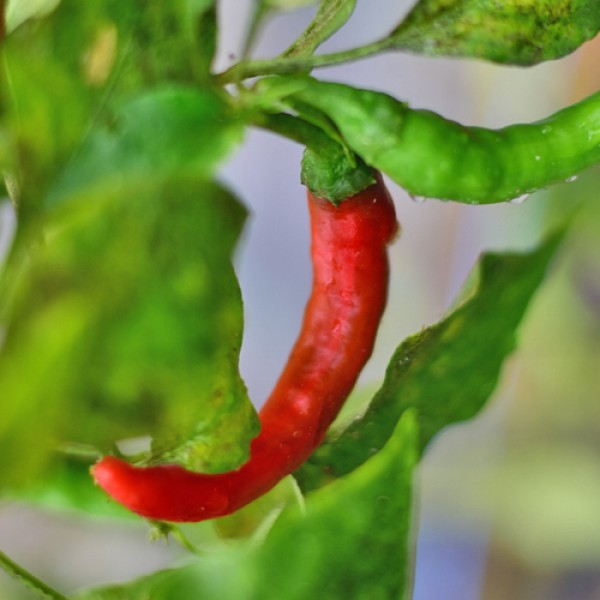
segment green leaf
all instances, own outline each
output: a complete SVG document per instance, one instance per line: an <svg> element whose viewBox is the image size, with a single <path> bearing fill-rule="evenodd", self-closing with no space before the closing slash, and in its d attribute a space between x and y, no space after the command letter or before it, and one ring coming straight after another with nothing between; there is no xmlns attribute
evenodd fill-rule
<svg viewBox="0 0 600 600"><path fill-rule="evenodd" d="M382 600L401 597L407 585L408 565L408 535L411 507L412 472L417 460L418 430L413 413L406 413L394 429L393 434L381 452L349 476L308 496L305 515L299 508L285 512L276 523L257 557L258 582L267 582L252 598L324 599L359 598Z"/></svg>
<svg viewBox="0 0 600 600"><path fill-rule="evenodd" d="M62 0L55 10L43 18L37 14L39 7L26 2L13 3L13 26L20 25L6 38L3 48L2 84L0 88L0 106L4 108L0 125L0 137L7 149L0 154L0 168L13 174L19 185L18 199L22 217L37 211L50 182L76 152L83 139L112 105L121 103L123 98L159 82L200 83L206 85L210 78L209 70L214 52L216 29L213 0L174 0L170 2L141 3L136 0ZM36 12L37 19L28 19L30 12Z"/></svg>
<svg viewBox="0 0 600 600"><path fill-rule="evenodd" d="M68 157L84 135L92 109L94 90L85 82L85 66L81 58L92 44L94 32L99 34L99 23L91 32L91 23L84 18L71 20L58 9L55 18L43 19L40 23L29 21L6 39L3 45L3 66L0 99L3 109L0 131L5 147L0 168L13 174L19 185L18 199L20 212L35 212L52 175ZM63 31L72 31L68 53L64 41L59 39L57 28L60 23L64 26ZM112 61L108 57L105 64ZM105 53L112 53L106 48Z"/></svg>
<svg viewBox="0 0 600 600"><path fill-rule="evenodd" d="M249 441L257 433L257 421L237 369L242 330L241 299L230 256L246 213L226 191L214 184L188 179L162 179L148 175L147 181L123 180L118 188L97 186L79 196L80 202L61 204L46 219L43 242L22 248L13 257L2 287L6 333L0 359L0 394L4 416L0 422L0 465L5 485L39 471L54 444L63 440L98 445L107 450L115 440L150 434L153 438L152 460L178 462L192 469L221 470L235 467L246 459Z"/></svg>
<svg viewBox="0 0 600 600"><path fill-rule="evenodd" d="M195 82L205 82L210 74L206 71L210 66L214 54L216 38L216 16L215 12L216 0L172 0L168 2L156 2L144 3L130 0L126 3L136 12L130 51L130 56L124 77L141 78L143 82L159 82L167 80L190 83Z"/></svg>
<svg viewBox="0 0 600 600"><path fill-rule="evenodd" d="M595 0L421 0L405 20L387 36L366 45L328 54L310 54L319 43L343 24L343 11L347 9L343 0L331 0L330 5L340 4L341 13L334 15L330 23L328 18L318 20L310 27L307 47L300 46L298 55L294 44L293 55L284 54L278 58L240 62L219 75L219 80L225 83L238 83L250 77L280 74L308 73L314 68L336 65L392 50L401 50L431 55L470 57L511 64L528 65L559 58L570 53L597 34L600 29L600 7Z"/></svg>
<svg viewBox="0 0 600 600"><path fill-rule="evenodd" d="M389 364L383 384L364 415L353 423L337 438L324 443L296 474L303 489L312 489L323 484L333 476L343 476L363 463L386 442L400 416L408 409L416 409L420 434L419 446L421 451L436 434L448 425L471 418L481 409L495 388L504 360L515 348L517 330L533 295L542 282L548 266L561 242L564 231L552 236L537 249L527 254L486 254L481 258L476 291L444 320L405 340L396 351Z"/></svg>
<svg viewBox="0 0 600 600"><path fill-rule="evenodd" d="M592 0L420 0L402 24L393 31L388 39L389 47L430 55L470 57L517 65L531 65L565 56L596 35L600 29L600 2Z"/></svg>
<svg viewBox="0 0 600 600"><path fill-rule="evenodd" d="M196 21L196 36L198 48L197 53L197 57L199 66L198 79L210 80L213 61L217 50L217 36L218 30L216 0L189 0L189 6L196 9L197 14L191 14L192 22Z"/></svg>
<svg viewBox="0 0 600 600"><path fill-rule="evenodd" d="M356 4L356 0L321 0L318 11L313 20L297 40L285 51L284 56L289 57L301 57L311 55L317 48L322 43L330 37L344 25L348 21L352 14Z"/></svg>
<svg viewBox="0 0 600 600"><path fill-rule="evenodd" d="M167 600L160 590L164 584L168 586L172 579L177 577L179 571L173 570L167 570L165 571L160 571L139 579L129 584L110 586L94 589L86 590L72 596L72 600ZM186 600L186 596L180 596L175 600Z"/></svg>
<svg viewBox="0 0 600 600"><path fill-rule="evenodd" d="M138 179L142 182L149 178L180 177L209 178L217 165L241 140L242 131L240 122L234 119L221 95L209 88L196 88L175 84L165 84L135 96L106 117L106 126L96 128L85 145L52 186L46 204L51 206L59 202L77 198L81 191L98 186L103 189L121 186L124 180Z"/></svg>
<svg viewBox="0 0 600 600"><path fill-rule="evenodd" d="M205 555L195 563L182 569L162 572L127 585L89 591L77 596L77 600L140 600L151 596L154 600L204 598L216 600L312 600L316 598L327 600L350 598L358 600L385 600L405 597L408 580L408 536L411 508L412 473L417 459L417 428L413 412L407 412L396 426L393 434L383 449L347 478L339 480L307 497L305 511L298 507L286 510L276 522L261 547L229 548L227 552Z"/></svg>
<svg viewBox="0 0 600 600"><path fill-rule="evenodd" d="M13 303L4 309L8 330L5 347L0 355L0 372L11 372L0 383L0 396L11 399L6 433L0 425L0 444L28 455L29 460L15 461L12 471L19 481L44 464L50 439L66 439L109 447L116 439L153 434L153 460L178 462L194 469L218 470L235 467L246 458L249 439L255 434L256 422L236 367L242 328L239 292L229 257L243 221L244 211L224 190L202 180L209 177L217 162L239 141L240 127L228 117L226 103L210 89L167 84L133 98L119 108L104 127L96 127L83 147L53 184L44 204L51 209L43 228L49 243L34 250L31 263L25 237L3 286ZM28 417L37 410L48 411L47 434L30 425ZM32 375L27 381L17 381L29 368ZM46 385L51 394L47 406L43 406ZM23 429L7 430L13 420ZM74 366L87 359L92 367Z"/></svg>
<svg viewBox="0 0 600 600"><path fill-rule="evenodd" d="M75 514L80 517L96 517L116 519L123 521L139 522L139 517L115 502L108 501L106 494L98 487L90 484L90 461L84 458L56 456L46 465L42 474L33 480L28 482L26 486L4 492L4 498L10 501L17 501L38 508Z"/></svg>

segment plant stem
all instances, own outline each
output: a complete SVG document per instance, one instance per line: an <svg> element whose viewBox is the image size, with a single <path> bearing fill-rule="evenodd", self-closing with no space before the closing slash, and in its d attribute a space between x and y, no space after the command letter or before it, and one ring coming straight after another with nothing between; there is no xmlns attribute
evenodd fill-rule
<svg viewBox="0 0 600 600"><path fill-rule="evenodd" d="M284 136L306 146L310 146L318 143L322 145L336 143L316 126L298 117L283 113L276 114L262 113L258 113L252 117L252 124L256 126Z"/></svg>
<svg viewBox="0 0 600 600"><path fill-rule="evenodd" d="M178 542L183 548L194 554L198 555L202 555L205 553L201 550L194 544L191 541L180 528L175 526L171 526L170 533L172 538Z"/></svg>
<svg viewBox="0 0 600 600"><path fill-rule="evenodd" d="M102 454L99 449L93 446L85 444L80 444L72 442L65 442L57 445L56 450L61 453L70 457L80 459L91 462L95 462L101 458Z"/></svg>
<svg viewBox="0 0 600 600"><path fill-rule="evenodd" d="M11 576L19 581L34 592L39 596L47 600L68 600L67 597L54 590L10 559L7 555L0 551L0 567Z"/></svg>
<svg viewBox="0 0 600 600"><path fill-rule="evenodd" d="M248 57L253 47L259 32L269 11L265 9L264 4L260 3L254 8L250 24L242 50L241 55L244 60Z"/></svg>
<svg viewBox="0 0 600 600"><path fill-rule="evenodd" d="M314 68L324 67L356 60L384 51L389 48L390 40L384 39L365 46L335 53L294 58L280 58L241 62L231 67L225 71L217 75L217 79L221 84L236 83L248 78L265 75L285 74L310 71Z"/></svg>
<svg viewBox="0 0 600 600"><path fill-rule="evenodd" d="M345 146L334 139L317 126L302 119L288 114L267 114L263 113L255 116L251 123L257 126L285 136L306 146L302 161L301 178L302 183L319 196L328 200L336 206L343 200L359 193L374 183L375 179L372 169L356 156Z"/></svg>

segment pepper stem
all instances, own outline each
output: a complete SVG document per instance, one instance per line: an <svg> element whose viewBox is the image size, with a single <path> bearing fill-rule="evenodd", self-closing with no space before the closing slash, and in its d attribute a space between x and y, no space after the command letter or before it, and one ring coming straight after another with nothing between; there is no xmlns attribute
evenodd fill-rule
<svg viewBox="0 0 600 600"><path fill-rule="evenodd" d="M10 559L7 555L0 551L0 567L8 574L20 582L34 592L41 598L48 600L68 600L67 597L53 589L26 570Z"/></svg>
<svg viewBox="0 0 600 600"><path fill-rule="evenodd" d="M283 113L277 114L258 113L253 120L253 124L292 139L306 146L302 164L302 183L308 187L311 192L337 205L344 199L351 197L376 182L373 171L348 149L326 134L323 130L299 117Z"/></svg>

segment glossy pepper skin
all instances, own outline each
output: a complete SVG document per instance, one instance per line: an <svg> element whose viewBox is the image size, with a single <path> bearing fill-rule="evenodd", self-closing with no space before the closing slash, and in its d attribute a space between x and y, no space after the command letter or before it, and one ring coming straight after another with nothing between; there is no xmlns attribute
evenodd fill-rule
<svg viewBox="0 0 600 600"><path fill-rule="evenodd" d="M136 467L118 458L107 456L94 465L93 475L97 483L113 498L137 514L152 519L177 522L194 522L230 514L265 493L283 478L301 465L318 445L353 387L362 368L372 352L378 326L386 304L388 281L387 246L396 234L397 224L393 203L382 181L378 177L378 182L335 207L329 202L308 193L312 240L313 285L300 333L278 382L260 412L261 432L251 443L249 460L236 470L218 474L195 473L174 465Z"/></svg>
<svg viewBox="0 0 600 600"><path fill-rule="evenodd" d="M512 125L499 129L464 126L426 110L416 110L384 93L309 78L305 78L292 97L323 112L335 124L348 146L368 164L386 174L414 196L456 201L473 204L489 204L515 199L555 183L567 181L581 171L600 162L600 92L534 123ZM262 83L264 91L276 92L277 86L293 88L283 77Z"/></svg>

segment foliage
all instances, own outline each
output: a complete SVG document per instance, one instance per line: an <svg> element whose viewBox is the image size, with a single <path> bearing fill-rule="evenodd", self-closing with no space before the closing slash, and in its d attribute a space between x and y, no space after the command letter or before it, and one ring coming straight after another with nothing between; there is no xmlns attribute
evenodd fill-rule
<svg viewBox="0 0 600 600"><path fill-rule="evenodd" d="M381 94L308 78L312 69L387 51L466 57L526 66L563 57L600 31L600 4L595 0L556 1L422 0L382 40L334 54L317 54L318 47L351 19L356 0L257 0L246 46L249 51L264 19L277 12L316 4L313 22L280 56L259 60L243 59L221 74L212 69L219 33L216 0L174 0L163 4L132 0L11 1L1 10L0 169L18 217L18 232L0 278L0 462L3 496L52 508L76 508L96 517L125 516L93 487L87 469L100 455L114 452L140 464L176 463L194 471L221 472L243 464L259 425L237 367L242 333L242 300L231 262L246 214L242 204L218 182L219 167L238 147L248 126L263 127L306 146L302 182L335 205L371 184L377 168L401 183L410 193L475 204L501 201L558 182L598 162L600 98L597 94L543 122L495 131L464 127ZM341 433L330 437L296 475L305 496L266 495L249 528L263 533L206 557L131 583L85 591L77 599L156 598L268 599L273 598L409 598L412 473L426 445L445 427L478 414L493 391L505 358L514 350L519 326L565 235L566 224L530 253L483 256L475 288L471 283L444 320L403 341L391 360L383 383L366 412ZM53 594L8 559L0 564L49 598Z"/></svg>
<svg viewBox="0 0 600 600"><path fill-rule="evenodd" d="M406 19L389 35L393 47L430 55L462 56L487 59L496 62L523 65L532 65L544 61L559 58L571 52L596 34L600 28L600 11L597 5L586 0L541 0L534 2L526 0L420 0Z"/></svg>

